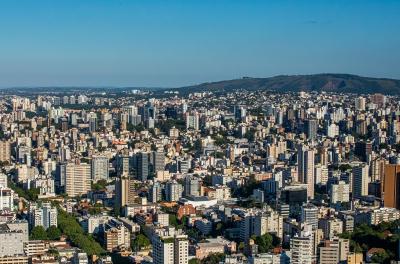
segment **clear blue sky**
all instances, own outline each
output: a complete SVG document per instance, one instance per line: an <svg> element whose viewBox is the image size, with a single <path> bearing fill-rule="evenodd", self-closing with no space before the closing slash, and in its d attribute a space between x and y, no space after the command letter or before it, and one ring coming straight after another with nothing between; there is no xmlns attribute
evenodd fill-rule
<svg viewBox="0 0 400 264"><path fill-rule="evenodd" d="M5 0L0 2L0 87L13 86L92 85L109 86L161 86L166 87L186 85L209 81L238 78L243 76L266 77L281 74L303 74L327 72L342 73L352 73L361 75L400 78L400 1L368 0L354 1L350 0L288 1L283 0L269 1L245 0L241 1L207 0L158 1L146 0L139 1L99 0L53 0L49 1L33 0L25 1Z"/></svg>

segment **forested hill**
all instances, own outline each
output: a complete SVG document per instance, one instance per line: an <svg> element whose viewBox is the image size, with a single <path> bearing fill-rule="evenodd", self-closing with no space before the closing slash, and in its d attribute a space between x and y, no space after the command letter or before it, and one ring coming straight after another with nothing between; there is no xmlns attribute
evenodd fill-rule
<svg viewBox="0 0 400 264"><path fill-rule="evenodd" d="M283 75L267 78L257 78L245 77L238 79L207 83L179 88L181 90L188 92L212 91L217 92L229 91L242 89L247 90L271 90L279 92L294 91L326 91L335 92L358 93L380 93L393 95L400 94L400 80L383 78L375 78L346 74L316 74L312 75Z"/></svg>

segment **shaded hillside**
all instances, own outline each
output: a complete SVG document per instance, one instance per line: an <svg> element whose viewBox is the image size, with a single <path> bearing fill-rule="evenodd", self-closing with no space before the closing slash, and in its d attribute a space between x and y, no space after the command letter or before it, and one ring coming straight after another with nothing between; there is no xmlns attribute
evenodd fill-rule
<svg viewBox="0 0 400 264"><path fill-rule="evenodd" d="M361 77L361 76L346 74L317 74L313 75L292 75L288 76L284 75L267 78L251 78L245 77L241 79L222 81L202 84L180 88L186 92L207 91L229 91L241 89L250 90L271 90L284 92L285 91L327 91L336 92L359 93L373 93L396 94L400 94L400 80L380 78Z"/></svg>

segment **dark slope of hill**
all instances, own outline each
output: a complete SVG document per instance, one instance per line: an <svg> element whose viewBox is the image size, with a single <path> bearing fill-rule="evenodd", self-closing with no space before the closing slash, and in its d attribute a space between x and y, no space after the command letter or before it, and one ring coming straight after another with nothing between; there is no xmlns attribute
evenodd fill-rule
<svg viewBox="0 0 400 264"><path fill-rule="evenodd" d="M400 94L400 80L383 78L379 78L363 77L355 75L345 74L316 74L312 75L283 75L267 78L255 78L245 77L241 79L230 80L207 83L179 88L186 92L212 91L216 92L221 91L229 91L242 89L247 90L271 90L279 92L294 91L326 91L335 92L358 93L379 93L395 95L396 94Z"/></svg>

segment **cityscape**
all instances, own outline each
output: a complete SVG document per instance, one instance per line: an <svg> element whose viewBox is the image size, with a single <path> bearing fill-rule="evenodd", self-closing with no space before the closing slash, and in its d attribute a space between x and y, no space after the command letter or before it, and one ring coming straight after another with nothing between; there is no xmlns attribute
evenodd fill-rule
<svg viewBox="0 0 400 264"><path fill-rule="evenodd" d="M400 3L393 1L337 1L322 3L318 1L203 1L150 1L47 1L24 2L26 15L16 2L0 3L0 29L7 29L0 41L0 80L0 264L268 264L333 264L400 263L400 72L400 39L398 33Z"/></svg>

